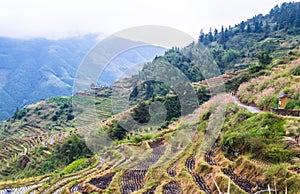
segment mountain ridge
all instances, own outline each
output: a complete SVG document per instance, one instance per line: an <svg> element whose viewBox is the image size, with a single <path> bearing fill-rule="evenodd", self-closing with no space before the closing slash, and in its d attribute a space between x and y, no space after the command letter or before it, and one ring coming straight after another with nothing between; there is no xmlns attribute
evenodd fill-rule
<svg viewBox="0 0 300 194"><path fill-rule="evenodd" d="M98 35L93 34L83 36L70 38L59 40L49 40L44 38L40 38L25 40L0 37L0 67L1 83L0 94L1 98L0 103L0 120L8 119L16 109L38 101L42 99L58 96L72 96L73 86L79 66L89 52L91 52L98 42ZM156 56L161 54L164 50L160 48L154 48L149 47L147 55L141 53L146 53L142 48L136 51L135 55L129 52L119 57L119 74L123 72L132 63L129 58L134 58L141 63L150 60ZM108 79L107 84L111 84L117 75L113 72L106 71L105 74L111 74L112 78ZM120 70L123 65L125 69Z"/></svg>
<svg viewBox="0 0 300 194"><path fill-rule="evenodd" d="M137 193L203 193L208 194L224 192L252 194L259 192L286 192L298 194L300 189L300 171L299 118L289 118L274 114L268 111L253 113L235 103L231 95L222 92L237 93L243 102L262 104L262 108L274 105L274 95L282 91L289 92L294 101L299 101L299 95L293 95L298 88L300 54L299 47L300 36L297 32L290 34L284 25L271 31L269 36L265 37L265 32L242 32L237 28L236 34L221 43L216 40L203 47L201 42L193 43L184 49L173 48L146 64L139 74L117 82L111 87L95 87L70 97L58 97L46 100L43 108L43 103L30 106L15 113L13 117L0 124L2 134L7 137L0 141L0 147L3 151L0 156L3 160L1 175L6 181L0 182L0 188L5 190L12 186L16 192L22 189L26 192L49 193L120 193L124 194ZM189 112L183 113L179 95L187 93L189 87L194 90L198 102L197 107L192 106ZM169 77L173 81L169 84L153 79L157 76L165 76L174 67L178 68L187 79L187 83L182 83L176 74ZM113 114L111 100L120 100L124 93L120 92L120 97L112 94L117 87L131 92L128 102L117 104L113 108L124 111ZM33 125L35 120L43 129L45 134L37 133L37 140L25 137L31 131L27 124ZM204 69L211 61L205 53L208 49L217 60L214 65L219 67L220 72L210 74L210 69ZM213 87L220 88L220 94L213 93L208 80L203 78L211 78L216 75L224 79L222 83ZM280 88L266 95L269 101L259 97L264 90L273 87L272 83ZM295 3L282 6L282 10L298 9L299 5ZM243 40L242 45L248 45L240 51L235 44L237 40ZM44 175L49 178L47 182L43 182L38 175ZM77 145L81 146L86 152L79 154ZM240 66L245 61L244 70L235 72ZM193 105L194 99L188 99L184 103ZM12 181L17 173L22 179ZM171 87L179 83L179 91ZM276 11L278 22L282 16ZM294 26L289 30L297 30L298 26ZM53 145L49 144L53 137L55 141ZM22 146L32 148L25 151ZM225 76L218 74L229 71ZM15 154L14 158L10 159L10 154ZM161 118L165 118L162 123L158 122ZM31 126L32 131L39 129ZM164 68L163 64L168 64L168 68ZM80 103L70 104L74 100ZM19 134L15 134L13 130L18 130ZM142 79L147 76L152 79ZM221 32L218 38L223 37ZM27 189L26 185L33 186ZM254 99L250 98L257 94ZM89 149L93 151L91 155Z"/></svg>

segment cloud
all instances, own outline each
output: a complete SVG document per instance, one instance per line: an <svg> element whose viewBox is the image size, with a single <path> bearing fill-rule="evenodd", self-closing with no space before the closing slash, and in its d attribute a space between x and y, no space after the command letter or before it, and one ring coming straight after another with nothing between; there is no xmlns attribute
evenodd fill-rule
<svg viewBox="0 0 300 194"><path fill-rule="evenodd" d="M222 24L226 26L235 24L256 14L262 13L266 13L277 4L285 2L281 0L264 0L266 1L252 0L243 1L237 0L229 0L225 1L215 0L148 0L51 0L26 0L22 1L16 0L0 0L0 35L5 36L21 38L41 37L52 38L60 38L78 34L95 33L101 32L106 34L110 34L129 27L144 25L163 25L176 28L197 37L201 28L208 31L209 27L220 28Z"/></svg>

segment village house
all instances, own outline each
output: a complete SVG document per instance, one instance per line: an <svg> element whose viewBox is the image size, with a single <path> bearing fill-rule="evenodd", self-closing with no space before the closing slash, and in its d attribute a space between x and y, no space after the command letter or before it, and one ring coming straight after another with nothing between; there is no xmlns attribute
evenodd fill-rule
<svg viewBox="0 0 300 194"><path fill-rule="evenodd" d="M285 109L286 107L286 105L289 99L288 95L284 93L283 93L279 95L278 98L279 100L278 105L278 109Z"/></svg>

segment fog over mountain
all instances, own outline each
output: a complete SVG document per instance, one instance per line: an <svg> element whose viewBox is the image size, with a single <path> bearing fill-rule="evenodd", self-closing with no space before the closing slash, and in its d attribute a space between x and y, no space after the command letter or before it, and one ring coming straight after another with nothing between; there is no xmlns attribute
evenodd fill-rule
<svg viewBox="0 0 300 194"><path fill-rule="evenodd" d="M56 40L50 40L42 38L30 39L25 40L0 37L0 121L9 118L16 109L38 101L41 99L57 96L71 95L73 83L79 66L82 61L87 54L99 41L98 35L93 34ZM127 52L114 60L120 72L127 70L128 65L135 63L141 63L152 60L157 55L163 53L164 49L147 47ZM111 84L117 76L115 72L110 72L115 75L110 76L108 70L105 74L105 84Z"/></svg>

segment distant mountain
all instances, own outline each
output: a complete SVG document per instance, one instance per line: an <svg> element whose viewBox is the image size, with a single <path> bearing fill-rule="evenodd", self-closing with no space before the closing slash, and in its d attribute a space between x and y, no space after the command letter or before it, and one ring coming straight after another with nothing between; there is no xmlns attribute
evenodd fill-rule
<svg viewBox="0 0 300 194"><path fill-rule="evenodd" d="M218 193L227 191L231 193L264 193L274 191L281 193L299 193L300 177L300 141L299 119L275 114L269 111L289 113L296 112L300 107L300 26L296 19L300 16L300 3L286 3L276 7L266 16L258 15L233 27L211 34L200 34L199 43L194 43L182 49L174 48L143 66L142 71L135 67L163 49L152 47L135 47L139 43L124 39L105 40L105 46L95 47L87 56L78 70L73 89L82 91L72 97L55 97L20 109L9 119L0 123L0 193L23 193L27 192L50 193L95 193L99 192L110 193ZM38 92L37 88L30 89L26 84L30 80L32 84L53 86L53 90L62 87L59 83L66 83L66 74L60 70L61 66L54 64L51 70L37 69L38 64L25 72L20 64L32 64L34 60L16 64L14 57L7 60L6 69L20 74L21 78L2 72L1 80L5 88L10 78L14 78L11 84L22 85L14 91L20 95L19 90L26 86L29 91ZM198 107L193 113L186 116L185 105L194 105L194 97L180 98L189 92L187 84L183 83L170 65L177 68L192 82L199 103L207 102ZM240 102L265 110L252 113L228 94L215 95L214 88L223 93L222 78L228 92L237 92ZM125 73L130 72L138 70L139 75L116 82L113 87L103 87L85 90L90 87L91 83L109 85ZM285 109L271 109L279 106L278 97L283 92L289 97ZM44 82L33 82L37 72L53 75ZM130 102L111 104L112 100L121 102L127 91L130 92ZM203 79L218 75L214 67L216 63L221 71L227 73L209 80ZM45 62L52 61L53 56L43 55ZM160 81L166 75L172 84ZM60 59L70 60L70 55L63 54ZM114 91L119 92L119 99L114 95ZM37 61L39 55L31 57ZM76 106L72 106L72 102L77 102Z"/></svg>
<svg viewBox="0 0 300 194"><path fill-rule="evenodd" d="M88 36L77 37L61 40L33 39L27 40L13 39L1 37L0 40L0 72L1 76L0 85L0 120L8 118L17 108L37 101L44 98L48 98L52 96L65 95L69 95L72 89L73 78L76 73L76 70L82 59L91 48L96 44L97 36L95 35L86 35Z"/></svg>
<svg viewBox="0 0 300 194"><path fill-rule="evenodd" d="M152 61L157 55L161 55L165 53L165 49L161 47L157 46L147 45L143 45L145 46L140 46L132 48L129 49L122 53L121 53L110 61L99 78L100 79L96 82L100 85L105 85L103 86L112 85L116 80L121 80L125 77L129 77L133 75L138 73L138 71L142 70L144 63L147 62ZM125 41L129 43L130 44L134 44L134 42L124 39L122 40L118 40L119 42L121 41Z"/></svg>
<svg viewBox="0 0 300 194"><path fill-rule="evenodd" d="M49 40L40 38L25 40L0 37L0 120L4 120L10 117L16 109L49 97L58 96L67 96L72 94L72 89L75 76L81 62L88 53L98 42L98 35L91 34L86 36L75 37L59 40ZM131 63L142 63L152 60L156 55L163 54L164 49L155 47L150 48L137 48L137 50L129 51L127 55L123 54L118 58L114 59L114 63L118 63L119 71L126 71ZM105 84L111 84L117 76L110 76L110 72L105 72ZM127 68L121 68L123 66Z"/></svg>

